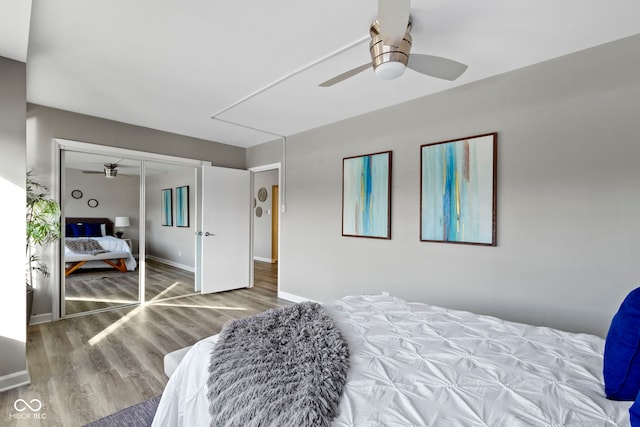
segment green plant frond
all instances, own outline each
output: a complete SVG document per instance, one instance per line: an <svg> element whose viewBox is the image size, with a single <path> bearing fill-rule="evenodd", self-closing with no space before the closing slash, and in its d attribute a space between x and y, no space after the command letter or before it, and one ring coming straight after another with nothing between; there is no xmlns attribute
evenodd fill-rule
<svg viewBox="0 0 640 427"><path fill-rule="evenodd" d="M42 262L39 256L34 254L29 257L28 269L29 268L31 269L29 270L40 272L43 276L44 277L49 277L50 273L48 269L48 266Z"/></svg>
<svg viewBox="0 0 640 427"><path fill-rule="evenodd" d="M27 194L26 203L26 239L27 271L28 283L32 283L32 274L34 271L39 272L45 277L49 276L47 265L43 263L38 255L33 252L34 247L45 248L52 243L56 242L61 237L60 218L60 208L57 202L49 198L49 191L47 187L41 184L34 179L31 171L28 171L26 178L26 190Z"/></svg>

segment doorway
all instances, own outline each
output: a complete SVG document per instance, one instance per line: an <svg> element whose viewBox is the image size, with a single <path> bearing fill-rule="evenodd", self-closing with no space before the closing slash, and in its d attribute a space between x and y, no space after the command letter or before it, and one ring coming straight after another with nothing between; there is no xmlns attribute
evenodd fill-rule
<svg viewBox="0 0 640 427"><path fill-rule="evenodd" d="M252 191L254 203L253 214L253 252L254 274L254 286L263 287L277 292L279 280L278 274L279 266L279 209L280 204L279 189L280 185L279 166L262 169L254 169Z"/></svg>

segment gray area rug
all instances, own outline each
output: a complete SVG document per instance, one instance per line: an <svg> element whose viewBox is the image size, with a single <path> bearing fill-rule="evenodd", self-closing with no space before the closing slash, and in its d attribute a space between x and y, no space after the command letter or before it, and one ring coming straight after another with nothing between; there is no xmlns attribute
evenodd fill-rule
<svg viewBox="0 0 640 427"><path fill-rule="evenodd" d="M157 409L161 396L157 396L127 408L86 425L85 427L147 427L151 425Z"/></svg>

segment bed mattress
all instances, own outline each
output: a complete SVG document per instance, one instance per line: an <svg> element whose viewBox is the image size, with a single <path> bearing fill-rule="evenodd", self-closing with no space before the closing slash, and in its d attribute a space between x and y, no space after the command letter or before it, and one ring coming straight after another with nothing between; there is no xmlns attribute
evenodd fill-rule
<svg viewBox="0 0 640 427"><path fill-rule="evenodd" d="M388 296L352 296L325 305L349 342L351 366L341 400L339 416L333 422L334 426L595 426L629 426L628 409L632 403L607 400L604 395L602 372L604 340L594 335L569 333L553 329L504 321L496 318L406 301ZM164 392L153 425L192 426L210 426L206 386L209 355L218 337L213 336L194 344L170 379Z"/></svg>
<svg viewBox="0 0 640 427"><path fill-rule="evenodd" d="M106 252L95 255L82 254L78 254L72 251L65 245L65 262L76 262L86 260L90 260L80 268L90 268L103 268L108 267L105 263L100 261L104 259L115 259L124 258L126 267L128 271L135 271L137 264L126 241L112 236L104 236L100 237L91 237L65 238L68 240L92 239L97 241Z"/></svg>

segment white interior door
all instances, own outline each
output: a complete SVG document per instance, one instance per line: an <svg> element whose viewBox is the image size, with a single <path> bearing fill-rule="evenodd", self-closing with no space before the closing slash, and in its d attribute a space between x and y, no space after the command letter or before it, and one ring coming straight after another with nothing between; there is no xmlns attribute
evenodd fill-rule
<svg viewBox="0 0 640 427"><path fill-rule="evenodd" d="M208 166L202 166L202 197L201 260L201 293L218 292L250 286L251 247L250 238L251 193L250 171Z"/></svg>

